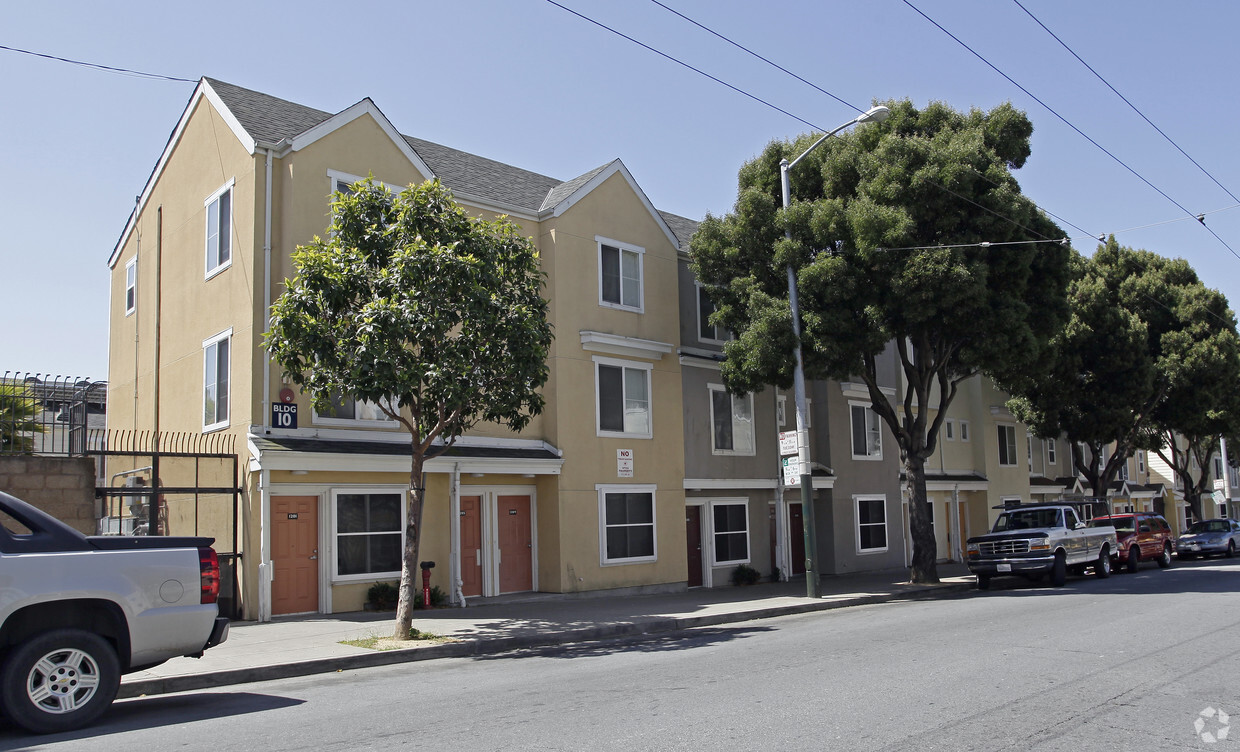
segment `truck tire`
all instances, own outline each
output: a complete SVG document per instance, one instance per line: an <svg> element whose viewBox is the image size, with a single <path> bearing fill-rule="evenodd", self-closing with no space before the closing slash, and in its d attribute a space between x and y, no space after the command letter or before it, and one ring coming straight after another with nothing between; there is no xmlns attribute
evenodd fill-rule
<svg viewBox="0 0 1240 752"><path fill-rule="evenodd" d="M33 637L13 648L0 670L0 701L9 719L20 727L35 733L55 733L79 728L95 720L109 707L119 690L120 672L118 657L111 644L98 635L80 629L59 629Z"/></svg>
<svg viewBox="0 0 1240 752"><path fill-rule="evenodd" d="M1111 562L1110 553L1108 548L1105 544L1100 551L1098 558L1094 566L1094 573L1097 578L1104 579L1110 576L1111 572Z"/></svg>
<svg viewBox="0 0 1240 752"><path fill-rule="evenodd" d="M979 574L976 576L977 580L977 590L987 590L990 586L990 575Z"/></svg>
<svg viewBox="0 0 1240 752"><path fill-rule="evenodd" d="M1055 554L1054 561L1051 572L1051 584L1055 587L1063 586L1066 582L1067 574L1066 555L1061 551Z"/></svg>
<svg viewBox="0 0 1240 752"><path fill-rule="evenodd" d="M1127 567L1127 571L1130 573L1134 573L1138 571L1140 552L1138 546L1134 545L1128 550Z"/></svg>
<svg viewBox="0 0 1240 752"><path fill-rule="evenodd" d="M1159 567L1165 569L1171 566L1172 555L1170 543L1164 543L1162 551L1158 559L1156 560Z"/></svg>

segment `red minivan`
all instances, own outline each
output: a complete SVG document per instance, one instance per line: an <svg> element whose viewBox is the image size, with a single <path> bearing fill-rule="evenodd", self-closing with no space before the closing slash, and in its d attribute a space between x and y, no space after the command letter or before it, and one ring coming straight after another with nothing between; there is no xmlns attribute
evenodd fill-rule
<svg viewBox="0 0 1240 752"><path fill-rule="evenodd" d="M1137 512L1133 513L1122 513L1093 518L1089 524L1093 526L1114 526L1117 534L1117 548L1119 563L1126 566L1129 572L1136 572L1140 561L1155 561L1161 569L1169 567L1174 550L1175 538L1167 521L1161 515Z"/></svg>

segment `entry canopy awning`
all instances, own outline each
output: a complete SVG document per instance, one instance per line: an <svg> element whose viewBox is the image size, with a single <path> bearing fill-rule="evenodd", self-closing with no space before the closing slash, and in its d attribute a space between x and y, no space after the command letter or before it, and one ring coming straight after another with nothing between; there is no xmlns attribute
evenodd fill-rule
<svg viewBox="0 0 1240 752"><path fill-rule="evenodd" d="M271 470L345 472L410 472L410 446L407 442L346 440L276 436L263 436L250 434L250 471ZM447 473L457 469L465 473L540 475L560 475L563 460L558 450L544 442L520 440L513 441L459 442L426 462L425 471L431 473ZM437 444L431 454L444 450Z"/></svg>

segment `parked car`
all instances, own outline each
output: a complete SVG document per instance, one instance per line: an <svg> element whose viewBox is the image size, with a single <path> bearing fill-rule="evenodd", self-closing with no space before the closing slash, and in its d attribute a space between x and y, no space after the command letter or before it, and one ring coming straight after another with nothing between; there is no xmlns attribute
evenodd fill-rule
<svg viewBox="0 0 1240 752"><path fill-rule="evenodd" d="M1178 539L1176 545L1178 558L1186 560L1194 558L1199 555L1221 554L1229 558L1234 557L1240 535L1240 522L1229 519L1211 519L1196 522Z"/></svg>
<svg viewBox="0 0 1240 752"><path fill-rule="evenodd" d="M1160 515L1150 513L1136 512L1097 517L1090 521L1091 526L1107 526L1115 528L1117 535L1117 549L1119 564L1126 567L1129 572L1136 572L1140 561L1155 561L1161 569L1169 567L1175 548L1175 538L1167 521Z"/></svg>

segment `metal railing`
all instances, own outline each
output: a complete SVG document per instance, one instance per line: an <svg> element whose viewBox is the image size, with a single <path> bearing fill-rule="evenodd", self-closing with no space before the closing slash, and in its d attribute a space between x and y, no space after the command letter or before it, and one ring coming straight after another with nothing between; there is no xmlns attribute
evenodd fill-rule
<svg viewBox="0 0 1240 752"><path fill-rule="evenodd" d="M16 371L5 371L0 378L0 454L24 454L74 456L83 456L103 445L106 419L107 382L77 377L56 376Z"/></svg>

